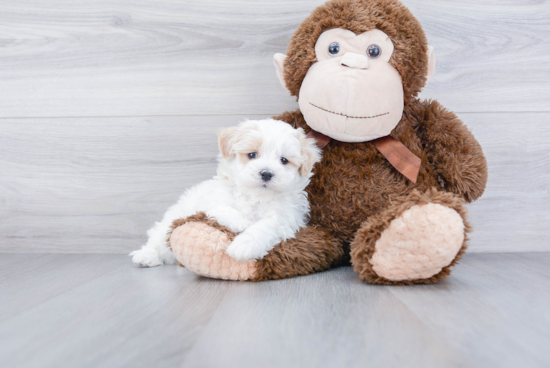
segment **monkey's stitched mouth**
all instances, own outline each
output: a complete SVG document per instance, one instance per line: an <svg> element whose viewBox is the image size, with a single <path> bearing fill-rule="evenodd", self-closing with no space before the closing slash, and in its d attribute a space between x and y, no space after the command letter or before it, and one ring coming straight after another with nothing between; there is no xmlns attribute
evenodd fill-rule
<svg viewBox="0 0 550 368"><path fill-rule="evenodd" d="M353 119L370 119L383 116L389 114L389 112L373 116L359 117L351 116L340 113L335 112L331 111L328 110L318 106L310 102L310 106L311 105L323 111L333 114L342 116Z"/></svg>

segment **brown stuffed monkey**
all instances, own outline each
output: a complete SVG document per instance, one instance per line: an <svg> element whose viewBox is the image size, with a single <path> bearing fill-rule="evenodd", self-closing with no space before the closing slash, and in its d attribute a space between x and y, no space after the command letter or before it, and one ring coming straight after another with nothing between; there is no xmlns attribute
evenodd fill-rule
<svg viewBox="0 0 550 368"><path fill-rule="evenodd" d="M257 281L306 275L350 262L361 280L381 284L407 284L435 282L446 277L465 250L469 227L464 203L474 201L482 195L487 182L487 165L480 145L461 121L437 102L420 100L416 97L435 71L435 57L420 24L404 5L396 0L332 0L317 8L299 27L292 38L286 56L278 53L274 59L277 75L285 88L298 99L300 110L284 113L274 118L305 129L323 148L323 160L314 168L314 175L307 190L311 207L311 223L293 238L278 245L263 259L240 264L225 255L208 250L214 242L218 250L228 246L235 234L201 214L174 222L170 244L178 260L193 271L210 277Z"/></svg>

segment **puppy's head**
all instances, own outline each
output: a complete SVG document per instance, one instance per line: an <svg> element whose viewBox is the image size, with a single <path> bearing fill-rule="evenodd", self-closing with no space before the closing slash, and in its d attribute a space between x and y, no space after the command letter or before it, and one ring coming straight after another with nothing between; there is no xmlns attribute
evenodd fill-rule
<svg viewBox="0 0 550 368"><path fill-rule="evenodd" d="M281 121L267 119L258 121L246 121L237 126L222 130L218 135L218 140L222 158L222 164L225 168L225 175L237 185L253 190L282 192L290 190L303 190L308 183L314 163L320 162L321 154L313 139L307 138L302 128L294 129L288 124Z"/></svg>

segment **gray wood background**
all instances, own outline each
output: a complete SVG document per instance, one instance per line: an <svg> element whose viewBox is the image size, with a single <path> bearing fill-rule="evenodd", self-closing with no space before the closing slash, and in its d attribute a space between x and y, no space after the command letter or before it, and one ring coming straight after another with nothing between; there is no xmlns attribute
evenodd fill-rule
<svg viewBox="0 0 550 368"><path fill-rule="evenodd" d="M145 232L186 187L211 177L215 171L216 131L244 119L267 117L298 106L279 85L272 66L272 54L284 51L295 28L322 0L192 0L141 1L131 0L1 0L0 5L0 252L126 253L144 243ZM550 25L550 1L523 0L404 0L423 24L429 40L436 50L437 72L422 97L435 98L459 115L480 141L490 162L490 180L485 196L469 208L475 229L470 248L472 252L525 251L550 251Z"/></svg>

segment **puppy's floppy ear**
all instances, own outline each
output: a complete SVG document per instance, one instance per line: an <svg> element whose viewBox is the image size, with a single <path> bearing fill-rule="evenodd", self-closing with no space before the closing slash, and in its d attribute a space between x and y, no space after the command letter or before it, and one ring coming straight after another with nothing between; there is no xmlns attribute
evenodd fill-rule
<svg viewBox="0 0 550 368"><path fill-rule="evenodd" d="M299 168L299 172L301 176L306 176L312 171L314 164L320 162L321 158L321 151L316 144L315 140L311 138L307 138L305 133L302 128L297 128L296 131L298 139L300 143L301 147L302 162Z"/></svg>
<svg viewBox="0 0 550 368"><path fill-rule="evenodd" d="M232 148L238 137L240 131L238 127L231 127L221 130L218 134L218 142L219 148L223 158L229 157L232 153Z"/></svg>

